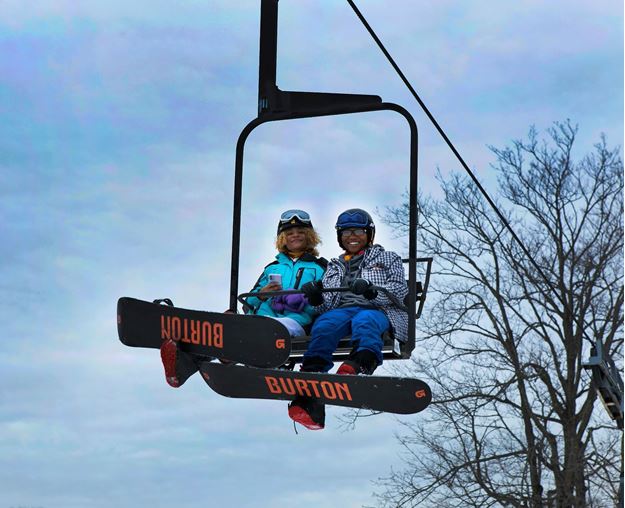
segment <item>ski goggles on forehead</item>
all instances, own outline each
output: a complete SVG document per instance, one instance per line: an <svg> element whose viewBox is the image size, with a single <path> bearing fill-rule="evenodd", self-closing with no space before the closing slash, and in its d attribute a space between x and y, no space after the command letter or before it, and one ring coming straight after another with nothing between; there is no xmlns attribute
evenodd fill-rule
<svg viewBox="0 0 625 508"><path fill-rule="evenodd" d="M347 228L375 228L374 224L371 222L369 217L364 213L360 211L345 211L339 216L335 228L340 231Z"/></svg>
<svg viewBox="0 0 625 508"><path fill-rule="evenodd" d="M295 218L302 222L309 225L311 221L310 216L307 212L298 209L294 209L283 212L280 218L280 223L287 223Z"/></svg>

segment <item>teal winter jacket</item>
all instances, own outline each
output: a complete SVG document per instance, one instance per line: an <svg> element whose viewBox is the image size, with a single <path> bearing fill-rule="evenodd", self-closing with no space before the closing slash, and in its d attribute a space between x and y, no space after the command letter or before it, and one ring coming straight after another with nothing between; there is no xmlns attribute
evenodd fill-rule
<svg viewBox="0 0 625 508"><path fill-rule="evenodd" d="M322 279L327 262L324 258L317 258L307 252L294 262L288 255L281 252L276 255L276 260L266 266L251 292L257 292L269 283L269 274L282 274L282 289L297 289L308 282ZM247 304L250 308L246 313L275 317L288 317L294 319L303 327L311 323L317 312L311 305L306 305L302 313L292 312L278 313L271 306L271 297L263 301L256 297L252 296L247 299Z"/></svg>

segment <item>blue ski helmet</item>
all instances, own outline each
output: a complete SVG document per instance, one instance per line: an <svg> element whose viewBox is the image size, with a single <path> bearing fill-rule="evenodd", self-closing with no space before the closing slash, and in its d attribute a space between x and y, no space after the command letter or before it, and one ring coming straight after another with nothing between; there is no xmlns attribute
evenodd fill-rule
<svg viewBox="0 0 625 508"><path fill-rule="evenodd" d="M363 228L367 233L367 243L372 245L375 235L375 225L372 218L369 213L361 209L356 208L352 209L349 209L343 212L338 216L335 228L337 232L337 238L339 245L343 248L341 241L341 231L345 229L356 228Z"/></svg>

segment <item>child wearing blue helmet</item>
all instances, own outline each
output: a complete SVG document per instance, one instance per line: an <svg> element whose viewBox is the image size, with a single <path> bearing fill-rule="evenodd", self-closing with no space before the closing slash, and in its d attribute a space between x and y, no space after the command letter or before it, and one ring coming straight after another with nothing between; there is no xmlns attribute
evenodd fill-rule
<svg viewBox="0 0 625 508"><path fill-rule="evenodd" d="M349 359L339 367L336 374L371 374L382 362L383 332L390 331L400 342L407 339L408 315L392 301L403 301L408 292L403 264L400 256L374 243L375 225L369 213L361 209L349 209L340 214L336 223L337 240L344 252L337 258L331 260L321 281L312 281L302 286L309 302L322 313L312 327L310 344L303 358L301 370L309 372L327 372L333 367L332 356L342 338L350 334L353 348ZM312 430L324 429L325 407L314 398L298 397L289 406L289 418ZM350 287L350 292L320 292L323 287ZM378 292L375 286L384 288L395 298L391 298L383 292Z"/></svg>

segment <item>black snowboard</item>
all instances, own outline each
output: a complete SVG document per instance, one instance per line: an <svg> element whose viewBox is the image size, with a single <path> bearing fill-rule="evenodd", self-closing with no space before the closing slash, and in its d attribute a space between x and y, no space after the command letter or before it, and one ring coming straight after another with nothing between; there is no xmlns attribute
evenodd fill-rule
<svg viewBox="0 0 625 508"><path fill-rule="evenodd" d="M182 350L197 355L229 360L259 367L278 367L288 360L291 347L291 340L287 329L277 320L261 316L241 315L199 311L158 304L127 297L119 298L117 309L118 334L122 343L128 346L160 349L163 340L171 338L178 341Z"/></svg>
<svg viewBox="0 0 625 508"><path fill-rule="evenodd" d="M311 396L326 404L373 410L401 414L409 414L421 411L427 407L431 400L431 390L426 383L417 379L360 375L356 376L318 373L309 373L278 369L268 369L204 362L200 368L202 375L209 386L218 393L224 396L238 398L293 400L297 395Z"/></svg>

